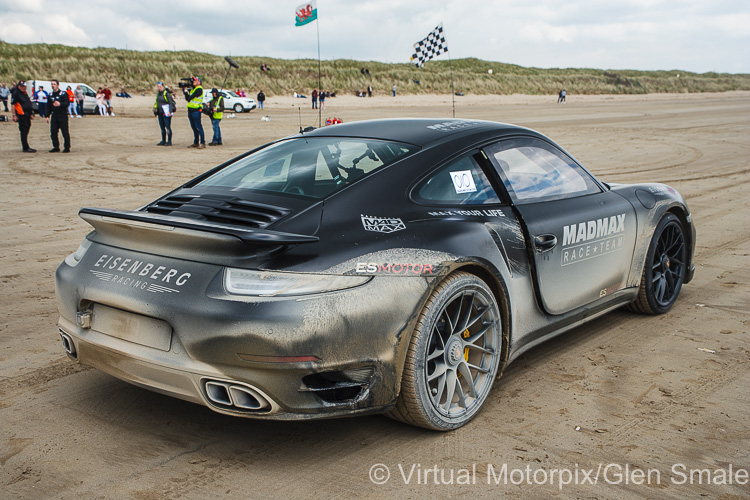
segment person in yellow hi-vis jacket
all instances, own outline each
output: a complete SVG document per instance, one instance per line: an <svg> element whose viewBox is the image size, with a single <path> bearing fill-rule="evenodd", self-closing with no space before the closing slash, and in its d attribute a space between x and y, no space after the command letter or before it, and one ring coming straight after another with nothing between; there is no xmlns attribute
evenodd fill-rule
<svg viewBox="0 0 750 500"><path fill-rule="evenodd" d="M213 131L213 136L212 141L208 144L211 146L223 145L220 127L220 122L223 117L224 99L216 88L211 89L212 98L209 104L210 109L212 113L211 120Z"/></svg>
<svg viewBox="0 0 750 500"><path fill-rule="evenodd" d="M203 89L200 78L196 76L192 76L192 87L183 89L184 96L187 101L187 108L189 121L194 135L194 143L187 147L201 149L205 148L205 139L204 132L201 121Z"/></svg>
<svg viewBox="0 0 750 500"><path fill-rule="evenodd" d="M156 145L163 146L172 146L172 134L171 123L172 117L176 109L176 105L170 91L164 86L163 82L157 82L157 90L155 102L153 110L154 116L157 117L161 132L161 141Z"/></svg>

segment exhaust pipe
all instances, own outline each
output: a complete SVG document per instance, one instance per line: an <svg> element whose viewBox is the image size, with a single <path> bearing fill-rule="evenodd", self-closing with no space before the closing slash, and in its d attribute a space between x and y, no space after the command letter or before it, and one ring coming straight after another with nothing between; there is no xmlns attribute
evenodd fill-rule
<svg viewBox="0 0 750 500"><path fill-rule="evenodd" d="M77 357L77 353L74 342L70 336L66 333L59 329L59 333L61 337L63 347L67 354L74 359L78 358Z"/></svg>
<svg viewBox="0 0 750 500"><path fill-rule="evenodd" d="M205 392L207 399L216 405L225 408L236 409L246 411L266 411L272 408L271 404L262 394L250 387L239 383L226 381L206 380L204 383Z"/></svg>

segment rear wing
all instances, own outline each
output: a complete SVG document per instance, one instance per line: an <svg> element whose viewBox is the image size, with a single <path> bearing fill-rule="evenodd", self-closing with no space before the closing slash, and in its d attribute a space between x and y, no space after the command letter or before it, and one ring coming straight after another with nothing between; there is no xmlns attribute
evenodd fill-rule
<svg viewBox="0 0 750 500"><path fill-rule="evenodd" d="M246 228L233 225L214 222L141 212L93 208L82 208L79 212L79 216L99 231L110 234L126 232L173 232L177 230L186 230L178 232L196 239L204 239L216 240L215 235L219 235L245 243L249 243L257 245L288 245L317 242L319 238L315 236L294 234L264 229Z"/></svg>

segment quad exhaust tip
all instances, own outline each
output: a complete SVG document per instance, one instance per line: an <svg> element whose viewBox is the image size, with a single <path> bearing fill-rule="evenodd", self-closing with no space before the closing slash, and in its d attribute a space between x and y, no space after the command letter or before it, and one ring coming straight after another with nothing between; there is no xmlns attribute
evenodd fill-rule
<svg viewBox="0 0 750 500"><path fill-rule="evenodd" d="M209 401L218 406L223 408L236 410L257 412L268 411L272 409L270 401L256 390L249 386L235 382L220 381L214 380L206 380L204 383L205 394Z"/></svg>
<svg viewBox="0 0 750 500"><path fill-rule="evenodd" d="M68 334L61 330L58 331L61 337L63 347L67 354L73 358L77 358L77 352L74 343L72 339Z"/></svg>

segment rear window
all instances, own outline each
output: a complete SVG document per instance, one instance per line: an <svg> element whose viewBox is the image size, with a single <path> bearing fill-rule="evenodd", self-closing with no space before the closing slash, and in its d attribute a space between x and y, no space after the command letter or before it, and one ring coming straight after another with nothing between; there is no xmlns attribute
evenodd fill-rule
<svg viewBox="0 0 750 500"><path fill-rule="evenodd" d="M291 139L274 144L240 160L202 181L196 186L207 187L217 186L264 191L316 198L324 198L369 174L417 151L417 146L402 143L365 139L312 137Z"/></svg>

